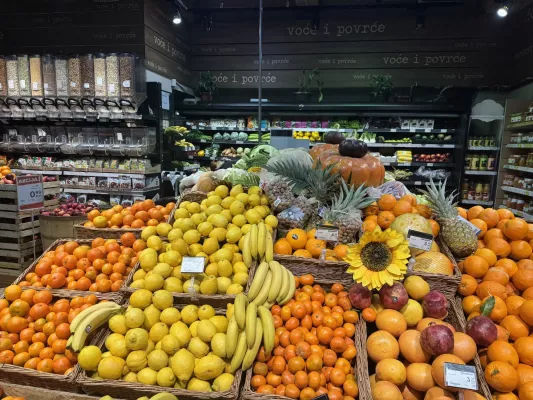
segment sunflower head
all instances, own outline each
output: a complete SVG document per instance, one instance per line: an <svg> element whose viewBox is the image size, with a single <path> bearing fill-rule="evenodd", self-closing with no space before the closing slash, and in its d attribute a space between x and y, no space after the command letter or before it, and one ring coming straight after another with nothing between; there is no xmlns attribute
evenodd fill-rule
<svg viewBox="0 0 533 400"><path fill-rule="evenodd" d="M392 285L395 280L401 280L405 275L410 254L408 242L401 233L390 229L383 231L377 227L373 232L365 232L358 243L349 247L348 252L344 260L350 264L347 272L352 274L355 281L370 289L380 289L384 284Z"/></svg>

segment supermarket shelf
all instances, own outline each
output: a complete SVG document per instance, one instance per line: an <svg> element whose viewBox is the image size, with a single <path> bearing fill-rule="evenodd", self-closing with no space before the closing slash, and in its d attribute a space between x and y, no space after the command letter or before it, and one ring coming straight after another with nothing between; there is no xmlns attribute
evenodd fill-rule
<svg viewBox="0 0 533 400"><path fill-rule="evenodd" d="M523 189L516 188L508 186L503 186L500 188L504 191L519 194L531 197L533 197L533 191L531 191Z"/></svg>
<svg viewBox="0 0 533 400"><path fill-rule="evenodd" d="M453 133L457 130L453 129L436 129L414 128L407 129L395 128L377 128L355 129L351 129L341 128L337 129L333 128L299 128L294 127L290 128L270 128L273 130L288 130L306 132L334 132L351 133L355 132L360 133L366 132L375 133L431 133L435 134L446 133Z"/></svg>
<svg viewBox="0 0 533 400"><path fill-rule="evenodd" d="M238 161L242 157L233 157L221 156L215 157L195 156L181 156L182 159L192 160L199 161L206 161L223 160L221 159L228 160L233 160Z"/></svg>
<svg viewBox="0 0 533 400"><path fill-rule="evenodd" d="M519 171L533 173L533 168L528 167L524 167L509 165L504 165L505 170L506 169Z"/></svg>
<svg viewBox="0 0 533 400"><path fill-rule="evenodd" d="M464 173L465 175L469 175L488 176L493 176L497 175L497 171L483 171L469 170L465 170Z"/></svg>
<svg viewBox="0 0 533 400"><path fill-rule="evenodd" d="M470 146L469 145L468 150L485 151L496 151L500 150L500 148L496 146Z"/></svg>
<svg viewBox="0 0 533 400"><path fill-rule="evenodd" d="M367 147L378 148L392 147L413 148L454 148L457 146L454 144L426 144L404 143L367 143Z"/></svg>
<svg viewBox="0 0 533 400"><path fill-rule="evenodd" d="M205 127L186 127L191 130L208 131L222 131L241 132L258 132L260 128L242 128L232 127L234 128L226 127L216 127L209 126ZM261 131L263 132L267 132L271 129L265 128Z"/></svg>
<svg viewBox="0 0 533 400"><path fill-rule="evenodd" d="M506 147L509 148L516 148L525 149L529 149L533 148L533 144L529 143L527 143L522 144L507 144Z"/></svg>
<svg viewBox="0 0 533 400"><path fill-rule="evenodd" d="M398 180L398 182L400 182L407 186L424 186L425 188L426 183L430 183L430 181L428 180ZM446 186L455 186L453 182L447 181L446 184ZM434 181L436 184L442 181Z"/></svg>
<svg viewBox="0 0 533 400"><path fill-rule="evenodd" d="M401 163L395 162L389 163L391 162L382 162L382 165L386 166L409 167L418 167L422 166L427 167L451 167L455 164L452 163L446 162L437 162L433 163L421 162Z"/></svg>
<svg viewBox="0 0 533 400"><path fill-rule="evenodd" d="M506 128L506 130L533 130L533 123L532 121L528 121L526 122L522 122L514 124L508 125Z"/></svg>
<svg viewBox="0 0 533 400"><path fill-rule="evenodd" d="M173 166L173 169L174 167L176 171L188 171L198 169L200 168L200 165L195 164L197 165L179 166Z"/></svg>
<svg viewBox="0 0 533 400"><path fill-rule="evenodd" d="M254 145L252 146L263 144L269 144L269 142L264 141L258 142L260 141L240 141L224 140L220 140L214 141L202 139L189 139L188 142L196 144L202 144L200 143L211 144L228 144L233 145L231 144L240 145Z"/></svg>
<svg viewBox="0 0 533 400"><path fill-rule="evenodd" d="M122 173L111 173L83 171L53 171L33 170L29 170L13 169L14 174L25 174L48 175L71 176L83 176L106 177L113 177L126 176L132 178L142 178L148 175L152 175L159 174L161 171L153 171L142 173L130 173L126 172Z"/></svg>
<svg viewBox="0 0 533 400"><path fill-rule="evenodd" d="M510 210L514 214L523 218L527 221L529 222L533 222L533 215L514 209L501 205L500 204L499 208L504 208Z"/></svg>
<svg viewBox="0 0 533 400"><path fill-rule="evenodd" d="M63 171L35 170L17 169L15 168L11 170L16 174L24 174L43 175L62 175Z"/></svg>
<svg viewBox="0 0 533 400"><path fill-rule="evenodd" d="M494 203L494 201L490 201L474 200L461 200L460 203L464 204L473 205L477 205L492 206Z"/></svg>
<svg viewBox="0 0 533 400"><path fill-rule="evenodd" d="M106 194L113 195L111 194L124 195L140 195L144 194L148 192L159 191L160 187L156 185L155 187L151 187L140 190L121 190L99 189L94 189L72 188L63 188L63 193L73 193L94 194Z"/></svg>

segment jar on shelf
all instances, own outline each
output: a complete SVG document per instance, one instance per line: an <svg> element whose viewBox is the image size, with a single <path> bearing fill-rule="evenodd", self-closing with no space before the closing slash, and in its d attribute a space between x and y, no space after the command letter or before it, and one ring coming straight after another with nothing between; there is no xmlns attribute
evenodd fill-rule
<svg viewBox="0 0 533 400"><path fill-rule="evenodd" d="M483 186L483 190L482 201L489 201L490 199L490 185L489 183L485 183Z"/></svg>
<svg viewBox="0 0 533 400"><path fill-rule="evenodd" d="M525 155L521 155L519 159L518 166L522 167L526 166L527 162L527 156Z"/></svg>
<svg viewBox="0 0 533 400"><path fill-rule="evenodd" d="M489 154L488 157L487 166L487 170L492 171L496 170L496 158L494 154Z"/></svg>
<svg viewBox="0 0 533 400"><path fill-rule="evenodd" d="M522 142L523 133L517 133L517 144L521 144Z"/></svg>
<svg viewBox="0 0 533 400"><path fill-rule="evenodd" d="M69 87L69 96L73 97L77 97L81 96L81 80L80 63L80 59L79 55L72 55L68 60Z"/></svg>
<svg viewBox="0 0 533 400"><path fill-rule="evenodd" d="M507 186L513 186L514 175L509 173L507 173L503 175L502 185Z"/></svg>
<svg viewBox="0 0 533 400"><path fill-rule="evenodd" d="M29 59L28 55L17 55L17 68L19 83L20 96L31 96L30 77Z"/></svg>
<svg viewBox="0 0 533 400"><path fill-rule="evenodd" d="M484 138L484 142L483 146L489 147L490 145L490 137L486 136Z"/></svg>
<svg viewBox="0 0 533 400"><path fill-rule="evenodd" d="M86 54L80 57L80 65L82 88L82 96L93 97L95 93L95 89L94 85L95 81L95 76L93 54Z"/></svg>
<svg viewBox="0 0 533 400"><path fill-rule="evenodd" d="M6 97L7 95L7 72L6 61L5 57L1 56L0 57L0 97Z"/></svg>
<svg viewBox="0 0 533 400"><path fill-rule="evenodd" d="M480 157L479 155L474 153L475 154L472 154L471 162L470 164L471 170L479 170L480 162Z"/></svg>
<svg viewBox="0 0 533 400"><path fill-rule="evenodd" d="M479 166L479 170L482 171L486 171L488 167L488 155L486 154L481 154L480 157Z"/></svg>
<svg viewBox="0 0 533 400"><path fill-rule="evenodd" d="M107 89L106 66L106 61L105 54L101 53L97 53L94 58L94 75L95 79L94 83L95 87L95 96L102 98L107 96Z"/></svg>
<svg viewBox="0 0 533 400"><path fill-rule="evenodd" d="M476 184L475 191L475 200L480 201L478 200L482 200L483 190L483 184L479 182Z"/></svg>
<svg viewBox="0 0 533 400"><path fill-rule="evenodd" d="M8 89L8 96L15 97L20 97L20 89L18 75L18 65L17 58L14 54L10 56L6 56L6 69Z"/></svg>
<svg viewBox="0 0 533 400"><path fill-rule="evenodd" d="M32 55L29 60L30 64L31 93L32 97L42 97L44 93L43 85L42 62L40 55Z"/></svg>
<svg viewBox="0 0 533 400"><path fill-rule="evenodd" d="M509 207L513 209L516 209L517 205L517 203L518 199L514 197L512 197L510 203Z"/></svg>
<svg viewBox="0 0 533 400"><path fill-rule="evenodd" d="M512 187L513 185L513 187L518 188L519 186L520 177L518 176L514 176L513 181Z"/></svg>
<svg viewBox="0 0 533 400"><path fill-rule="evenodd" d="M512 133L510 137L510 144L516 144L517 142L517 133Z"/></svg>
<svg viewBox="0 0 533 400"><path fill-rule="evenodd" d="M491 147L495 147L496 145L496 139L495 137L491 137L490 140L489 144Z"/></svg>
<svg viewBox="0 0 533 400"><path fill-rule="evenodd" d="M119 56L119 75L121 87L121 97L124 98L132 97L135 93L135 56L130 53L120 53Z"/></svg>
<svg viewBox="0 0 533 400"><path fill-rule="evenodd" d="M68 61L66 57L60 55L55 57L55 63L56 86L57 96L62 97L67 97L69 94L69 74Z"/></svg>
<svg viewBox="0 0 533 400"><path fill-rule="evenodd" d="M465 158L465 170L469 170L471 169L472 155L469 153L468 152Z"/></svg>
<svg viewBox="0 0 533 400"><path fill-rule="evenodd" d="M51 54L46 54L42 57L42 61L43 83L44 95L47 96L56 97L57 95L56 68L55 67L54 58Z"/></svg>
<svg viewBox="0 0 533 400"><path fill-rule="evenodd" d="M523 211L525 203L525 201L521 199L517 200L515 209L519 211Z"/></svg>
<svg viewBox="0 0 533 400"><path fill-rule="evenodd" d="M119 64L118 57L117 53L109 53L106 57L106 64L107 86L107 97L113 97L118 98L120 95L120 87L119 68Z"/></svg>
<svg viewBox="0 0 533 400"><path fill-rule="evenodd" d="M473 147L475 142L475 138L473 137L469 137L468 143L469 147Z"/></svg>
<svg viewBox="0 0 533 400"><path fill-rule="evenodd" d="M476 186L475 182L471 181L470 183L469 181L468 196L468 200L475 200L475 194Z"/></svg>
<svg viewBox="0 0 533 400"><path fill-rule="evenodd" d="M520 159L520 155L511 155L508 160L508 164L514 166L518 166L519 164Z"/></svg>

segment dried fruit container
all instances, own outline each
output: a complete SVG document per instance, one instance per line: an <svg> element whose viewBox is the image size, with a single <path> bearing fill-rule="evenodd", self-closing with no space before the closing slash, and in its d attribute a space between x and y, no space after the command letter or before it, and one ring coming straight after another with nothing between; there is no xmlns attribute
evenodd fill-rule
<svg viewBox="0 0 533 400"><path fill-rule="evenodd" d="M7 91L8 87L7 82L7 70L6 61L5 57L1 56L0 57L0 97L6 97L8 93Z"/></svg>
<svg viewBox="0 0 533 400"><path fill-rule="evenodd" d="M40 55L33 55L29 57L30 69L31 91L31 95L34 97L43 97L44 94L43 85L42 60Z"/></svg>
<svg viewBox="0 0 533 400"><path fill-rule="evenodd" d="M82 96L93 97L95 93L95 89L94 85L95 81L94 60L92 54L86 54L80 57L80 66L82 86Z"/></svg>
<svg viewBox="0 0 533 400"><path fill-rule="evenodd" d="M74 97L81 96L81 80L80 59L79 55L72 55L68 61L69 88L69 96Z"/></svg>
<svg viewBox="0 0 533 400"><path fill-rule="evenodd" d="M66 57L62 56L56 56L54 61L55 66L56 86L57 96L62 97L67 97L69 94L69 63Z"/></svg>
<svg viewBox="0 0 533 400"><path fill-rule="evenodd" d="M54 56L47 54L42 57L43 88L45 96L57 97L57 93L56 68L54 62Z"/></svg>
<svg viewBox="0 0 533 400"><path fill-rule="evenodd" d="M20 96L31 96L30 77L29 59L28 55L17 55L17 68L19 83Z"/></svg>
<svg viewBox="0 0 533 400"><path fill-rule="evenodd" d="M135 93L135 56L130 53L120 53L119 56L119 74L121 86L121 97L124 98L133 97Z"/></svg>
<svg viewBox="0 0 533 400"><path fill-rule="evenodd" d="M16 55L6 56L6 67L8 90L8 96L13 97L20 97L20 92L18 74L18 64Z"/></svg>
<svg viewBox="0 0 533 400"><path fill-rule="evenodd" d="M94 79L95 91L95 97L107 97L107 88L106 65L106 61L105 54L101 53L97 53L94 58L94 73L95 81Z"/></svg>
<svg viewBox="0 0 533 400"><path fill-rule="evenodd" d="M110 98L118 98L120 95L120 89L119 66L118 55L115 53L109 53L106 58L106 67L107 89L107 96Z"/></svg>

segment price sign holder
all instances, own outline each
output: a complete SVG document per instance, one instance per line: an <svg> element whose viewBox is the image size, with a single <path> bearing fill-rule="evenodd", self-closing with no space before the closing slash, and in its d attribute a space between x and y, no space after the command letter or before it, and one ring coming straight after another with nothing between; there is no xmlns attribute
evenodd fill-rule
<svg viewBox="0 0 533 400"><path fill-rule="evenodd" d="M433 235L409 229L407 236L409 242L409 246L421 250L426 251L430 251L433 241Z"/></svg>
<svg viewBox="0 0 533 400"><path fill-rule="evenodd" d="M444 376L445 386L471 390L476 391L478 390L477 374L475 366L457 364L451 363L444 363Z"/></svg>
<svg viewBox="0 0 533 400"><path fill-rule="evenodd" d="M191 293L193 299L196 299L196 292L194 287L195 281L195 277L196 275L204 272L205 264L205 257L183 257L181 267L181 273L185 273L192 274L190 287L189 288L189 293Z"/></svg>
<svg viewBox="0 0 533 400"><path fill-rule="evenodd" d="M315 235L316 239L334 242L338 242L339 232L339 228L335 226L317 225Z"/></svg>
<svg viewBox="0 0 533 400"><path fill-rule="evenodd" d="M481 229L480 229L469 221L462 217L458 215L457 218L459 220L464 222L468 224L469 227L473 230L476 235L477 236L481 231Z"/></svg>
<svg viewBox="0 0 533 400"><path fill-rule="evenodd" d="M19 211L31 211L32 238L35 239L34 224L34 218L35 210L40 209L44 207L44 192L42 179L42 175L30 175L24 176L17 177L16 183L17 195L17 202ZM33 250L34 260L36 257L36 241L33 239Z"/></svg>

